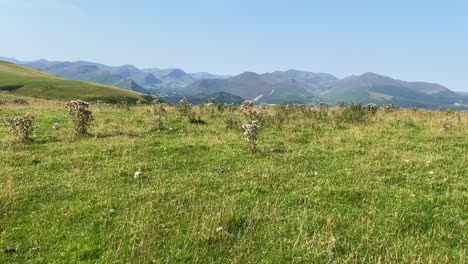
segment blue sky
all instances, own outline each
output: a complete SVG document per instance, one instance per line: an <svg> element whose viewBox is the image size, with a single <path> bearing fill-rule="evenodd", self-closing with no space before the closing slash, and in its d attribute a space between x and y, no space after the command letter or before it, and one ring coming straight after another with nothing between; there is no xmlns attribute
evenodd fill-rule
<svg viewBox="0 0 468 264"><path fill-rule="evenodd" d="M208 71L221 74L236 74L246 71L267 72L277 70L295 69L318 72L327 72L341 77L370 71L410 81L425 81L441 83L453 90L468 90L468 1L370 0L343 1L333 0L324 1L304 0L274 1L260 0L172 0L168 1L152 0L114 1L102 0L0 0L0 56L13 57L24 60L43 58L54 60L89 60L112 65L133 64L139 67L178 67L190 72L199 71Z"/></svg>

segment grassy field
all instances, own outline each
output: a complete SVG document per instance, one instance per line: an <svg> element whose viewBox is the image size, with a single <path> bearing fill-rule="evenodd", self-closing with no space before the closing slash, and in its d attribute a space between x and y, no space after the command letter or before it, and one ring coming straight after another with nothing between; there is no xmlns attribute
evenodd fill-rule
<svg viewBox="0 0 468 264"><path fill-rule="evenodd" d="M136 101L143 98L143 95L135 92L109 86L92 83L77 81L66 80L51 74L30 68L6 62L0 61L0 91L9 91L13 94L18 95L51 99L70 100L74 99L91 100L99 100L116 102L123 101Z"/></svg>
<svg viewBox="0 0 468 264"><path fill-rule="evenodd" d="M194 108L206 125L192 124L173 107L168 107L162 118L164 129L154 129L152 106L133 107L128 110L114 106L91 106L95 119L88 137L74 137L72 123L61 103L28 98L29 105L0 104L0 119L30 113L36 116L33 141L25 144L15 142L5 125L0 127L0 248L15 248L17 253L0 252L0 263L175 263L179 262L218 263L466 263L468 238L468 113L417 110L379 111L374 115L351 112L345 109L311 109L270 107L262 118L258 153L250 153L239 126L250 119L240 111L207 111ZM448 117L451 124L449 131L442 131L440 121ZM133 177L136 170L141 170L143 177L138 179ZM59 123L62 128L58 131L51 130L54 123ZM226 119L235 126L226 129Z"/></svg>

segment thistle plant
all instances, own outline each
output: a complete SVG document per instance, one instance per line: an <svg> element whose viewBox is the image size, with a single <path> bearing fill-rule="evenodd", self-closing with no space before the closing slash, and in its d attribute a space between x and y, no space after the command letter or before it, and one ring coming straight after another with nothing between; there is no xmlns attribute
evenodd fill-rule
<svg viewBox="0 0 468 264"><path fill-rule="evenodd" d="M237 108L237 107L234 103L230 103L230 104L225 103L224 105L224 109L227 109L227 111L232 112L234 112Z"/></svg>
<svg viewBox="0 0 468 264"><path fill-rule="evenodd" d="M9 125L9 129L12 134L19 140L17 141L25 142L31 140L30 135L33 131L34 129L33 124L34 116L33 116L29 113L22 117L17 117L9 118L5 119L5 122Z"/></svg>
<svg viewBox="0 0 468 264"><path fill-rule="evenodd" d="M154 125L157 130L161 130L163 129L163 125L162 118L160 115L156 115L154 118Z"/></svg>
<svg viewBox="0 0 468 264"><path fill-rule="evenodd" d="M232 117L230 116L228 116L225 120L226 131L227 130L229 130L237 128L238 130L239 126L239 122Z"/></svg>
<svg viewBox="0 0 468 264"><path fill-rule="evenodd" d="M377 112L378 108L379 107L375 104L369 103L371 104L368 104L361 107L366 111L371 113L374 114Z"/></svg>
<svg viewBox="0 0 468 264"><path fill-rule="evenodd" d="M159 99L154 99L152 102L153 112L154 114L159 115L165 115L166 113L165 105L158 100Z"/></svg>
<svg viewBox="0 0 468 264"><path fill-rule="evenodd" d="M258 123L262 125L266 125L266 119L268 114L268 110L266 106L261 106L256 109L252 109L249 116L251 120L257 120Z"/></svg>
<svg viewBox="0 0 468 264"><path fill-rule="evenodd" d="M384 105L380 108L388 112L393 111L398 109L398 107L396 105L392 104L386 104Z"/></svg>
<svg viewBox="0 0 468 264"><path fill-rule="evenodd" d="M251 119L251 120L258 119L259 112L257 111L256 110L253 102L248 100L247 100L243 102L240 107L245 115Z"/></svg>
<svg viewBox="0 0 468 264"><path fill-rule="evenodd" d="M11 99L10 103L13 104L23 105L28 104L28 101L24 99L20 98L14 98L12 99Z"/></svg>
<svg viewBox="0 0 468 264"><path fill-rule="evenodd" d="M93 119L93 117L92 113L89 109L89 103L79 100L75 100L77 101L70 101L66 103L66 108L68 112L74 123L75 129L77 135L86 135L89 127Z"/></svg>
<svg viewBox="0 0 468 264"><path fill-rule="evenodd" d="M251 101L247 100L243 102L240 107L244 114L250 117L252 117L254 109L254 103Z"/></svg>
<svg viewBox="0 0 468 264"><path fill-rule="evenodd" d="M209 98L207 103L202 103L198 105L198 109L200 114L206 114L212 117L214 117L216 112L218 109L218 104L216 98L212 97L210 98Z"/></svg>
<svg viewBox="0 0 468 264"><path fill-rule="evenodd" d="M59 131L61 127L60 128L60 124L56 123L54 123L52 127L53 130L55 131Z"/></svg>
<svg viewBox="0 0 468 264"><path fill-rule="evenodd" d="M441 126L440 130L442 131L446 131L450 130L452 125L451 121L448 117L440 121L441 125Z"/></svg>
<svg viewBox="0 0 468 264"><path fill-rule="evenodd" d="M247 100L243 102L240 107L244 110L246 110L250 109L254 107L254 103L251 101Z"/></svg>
<svg viewBox="0 0 468 264"><path fill-rule="evenodd" d="M217 106L218 104L217 99L213 97L209 98L208 101L207 106Z"/></svg>
<svg viewBox="0 0 468 264"><path fill-rule="evenodd" d="M178 109L181 114L187 116L190 114L191 110L191 105L187 98L185 97L179 101Z"/></svg>
<svg viewBox="0 0 468 264"><path fill-rule="evenodd" d="M130 111L130 107L127 101L122 101L118 104L118 108L119 107L123 108L128 111L129 109Z"/></svg>
<svg viewBox="0 0 468 264"><path fill-rule="evenodd" d="M59 137L61 129L61 125L58 123L54 123L51 128L52 128L52 134L50 136L50 140L53 141L57 140Z"/></svg>
<svg viewBox="0 0 468 264"><path fill-rule="evenodd" d="M244 133L245 139L249 146L250 150L252 153L257 151L258 149L258 145L257 143L260 126L257 121L252 121L251 123L243 124L242 127L243 131L244 129Z"/></svg>

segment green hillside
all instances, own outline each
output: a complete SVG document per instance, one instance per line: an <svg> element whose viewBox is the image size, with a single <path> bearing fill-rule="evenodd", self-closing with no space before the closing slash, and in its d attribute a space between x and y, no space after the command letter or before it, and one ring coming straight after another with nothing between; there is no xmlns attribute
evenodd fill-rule
<svg viewBox="0 0 468 264"><path fill-rule="evenodd" d="M65 100L73 99L92 100L102 100L107 102L130 101L136 101L145 97L138 93L108 86L85 82L66 80L51 74L30 68L6 62L0 61L0 91L8 91L14 94L41 98Z"/></svg>

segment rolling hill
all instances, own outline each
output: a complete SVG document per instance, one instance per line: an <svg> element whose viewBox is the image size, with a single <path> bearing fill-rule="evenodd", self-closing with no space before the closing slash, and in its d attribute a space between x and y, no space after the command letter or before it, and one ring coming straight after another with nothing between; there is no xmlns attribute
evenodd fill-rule
<svg viewBox="0 0 468 264"><path fill-rule="evenodd" d="M107 102L134 101L146 98L142 94L114 87L81 81L66 80L52 74L27 67L7 62L0 61L0 90L14 94L41 98L65 100L78 99L93 101L94 100L102 100Z"/></svg>

